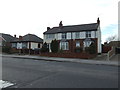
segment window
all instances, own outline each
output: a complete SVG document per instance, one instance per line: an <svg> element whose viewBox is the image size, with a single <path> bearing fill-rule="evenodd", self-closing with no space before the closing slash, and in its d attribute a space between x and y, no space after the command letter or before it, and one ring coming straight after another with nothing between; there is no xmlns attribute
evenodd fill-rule
<svg viewBox="0 0 120 90"><path fill-rule="evenodd" d="M51 39L55 38L55 35L53 34L47 34L46 37L46 39Z"/></svg>
<svg viewBox="0 0 120 90"><path fill-rule="evenodd" d="M69 50L69 47L68 42L61 42L60 45L60 49L65 50Z"/></svg>
<svg viewBox="0 0 120 90"><path fill-rule="evenodd" d="M24 48L27 48L27 43L22 43L22 47Z"/></svg>
<svg viewBox="0 0 120 90"><path fill-rule="evenodd" d="M76 41L76 47L80 47L80 42L78 41Z"/></svg>
<svg viewBox="0 0 120 90"><path fill-rule="evenodd" d="M38 45L38 48L40 48L40 42Z"/></svg>
<svg viewBox="0 0 120 90"><path fill-rule="evenodd" d="M66 39L66 33L62 33L62 39Z"/></svg>
<svg viewBox="0 0 120 90"><path fill-rule="evenodd" d="M90 46L92 42L90 41L86 41L88 42L84 42L84 47L89 47Z"/></svg>
<svg viewBox="0 0 120 90"><path fill-rule="evenodd" d="M91 32L89 31L86 32L86 36L87 38L91 37Z"/></svg>
<svg viewBox="0 0 120 90"><path fill-rule="evenodd" d="M80 38L80 32L76 32L75 35L77 40L78 39Z"/></svg>
<svg viewBox="0 0 120 90"><path fill-rule="evenodd" d="M12 48L17 48L17 43L12 43Z"/></svg>

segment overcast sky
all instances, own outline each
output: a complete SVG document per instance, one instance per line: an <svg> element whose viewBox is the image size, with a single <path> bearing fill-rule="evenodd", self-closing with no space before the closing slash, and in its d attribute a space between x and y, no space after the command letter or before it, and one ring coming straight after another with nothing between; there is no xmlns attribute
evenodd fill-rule
<svg viewBox="0 0 120 90"><path fill-rule="evenodd" d="M0 33L4 33L13 35L16 34L18 38L19 35L24 35L29 33L38 35L39 37L43 38L43 31L44 33L47 29L47 27L51 27L58 26L60 21L63 21L63 25L74 25L91 23L95 23L97 22L97 18L99 17L101 22L102 40L102 42L104 42L108 36L114 35L118 33L118 1L120 1L120 0L0 0Z"/></svg>

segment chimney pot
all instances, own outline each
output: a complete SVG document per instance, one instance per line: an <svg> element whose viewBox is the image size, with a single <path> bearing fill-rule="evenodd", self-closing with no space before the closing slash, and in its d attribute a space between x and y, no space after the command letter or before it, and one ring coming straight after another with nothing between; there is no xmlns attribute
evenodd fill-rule
<svg viewBox="0 0 120 90"><path fill-rule="evenodd" d="M19 40L22 40L22 36L19 36Z"/></svg>
<svg viewBox="0 0 120 90"><path fill-rule="evenodd" d="M97 23L100 24L100 21L98 16Z"/></svg>
<svg viewBox="0 0 120 90"><path fill-rule="evenodd" d="M14 36L16 39L16 34Z"/></svg>
<svg viewBox="0 0 120 90"><path fill-rule="evenodd" d="M60 21L59 26L60 27L62 27L63 26L62 21Z"/></svg>
<svg viewBox="0 0 120 90"><path fill-rule="evenodd" d="M47 31L50 30L50 27L47 27Z"/></svg>

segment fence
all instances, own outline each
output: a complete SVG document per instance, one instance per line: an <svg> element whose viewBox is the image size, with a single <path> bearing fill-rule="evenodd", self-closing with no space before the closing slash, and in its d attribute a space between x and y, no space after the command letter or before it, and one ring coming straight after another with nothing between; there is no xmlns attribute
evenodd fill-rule
<svg viewBox="0 0 120 90"><path fill-rule="evenodd" d="M107 54L107 60L109 61L111 57L115 54L115 50L112 46L112 48Z"/></svg>

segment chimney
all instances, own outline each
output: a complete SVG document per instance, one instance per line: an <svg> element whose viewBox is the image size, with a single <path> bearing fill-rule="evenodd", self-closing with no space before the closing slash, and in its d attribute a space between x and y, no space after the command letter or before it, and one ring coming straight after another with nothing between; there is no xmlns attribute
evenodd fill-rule
<svg viewBox="0 0 120 90"><path fill-rule="evenodd" d="M16 39L16 34L14 36Z"/></svg>
<svg viewBox="0 0 120 90"><path fill-rule="evenodd" d="M50 27L47 27L47 31L50 30Z"/></svg>
<svg viewBox="0 0 120 90"><path fill-rule="evenodd" d="M100 21L98 16L97 23L100 24Z"/></svg>
<svg viewBox="0 0 120 90"><path fill-rule="evenodd" d="M60 21L59 26L61 28L63 26L62 21Z"/></svg>
<svg viewBox="0 0 120 90"><path fill-rule="evenodd" d="M21 36L19 36L19 40L22 40L23 37Z"/></svg>

